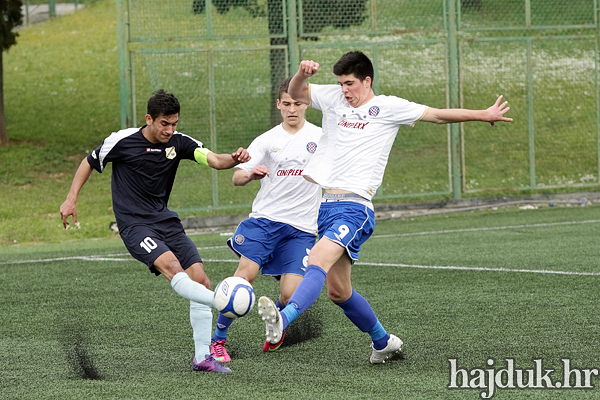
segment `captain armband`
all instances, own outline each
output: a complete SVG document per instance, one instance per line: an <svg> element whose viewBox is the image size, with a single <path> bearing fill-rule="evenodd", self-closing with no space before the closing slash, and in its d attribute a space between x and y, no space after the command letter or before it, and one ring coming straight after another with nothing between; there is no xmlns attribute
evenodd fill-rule
<svg viewBox="0 0 600 400"><path fill-rule="evenodd" d="M205 148L196 148L194 152L194 157L197 163L207 165L208 167L207 154L211 152L209 149Z"/></svg>

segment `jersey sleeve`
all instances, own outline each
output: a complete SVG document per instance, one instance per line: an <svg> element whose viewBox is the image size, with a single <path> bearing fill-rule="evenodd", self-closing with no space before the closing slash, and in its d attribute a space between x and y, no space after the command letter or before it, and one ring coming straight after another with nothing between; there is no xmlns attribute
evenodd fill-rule
<svg viewBox="0 0 600 400"><path fill-rule="evenodd" d="M119 159L122 155L123 150L120 144L123 139L136 132L138 128L129 128L118 132L114 132L102 142L103 143L99 146L88 155L87 160L92 167L99 172L102 173L108 163Z"/></svg>
<svg viewBox="0 0 600 400"><path fill-rule="evenodd" d="M312 107L321 111L331 108L335 103L338 100L343 96L340 85L328 85L310 84L309 87L311 106Z"/></svg>
<svg viewBox="0 0 600 400"><path fill-rule="evenodd" d="M427 106L409 101L401 98L395 97L391 97L394 99L393 106L393 113L395 121L398 125L409 125L414 126L425 114L428 108Z"/></svg>
<svg viewBox="0 0 600 400"><path fill-rule="evenodd" d="M263 134L255 138L252 142L248 147L247 150L251 158L248 162L239 164L235 166L235 168L244 170L248 172L252 171L255 167L261 164L266 153L268 144L265 138L267 137Z"/></svg>
<svg viewBox="0 0 600 400"><path fill-rule="evenodd" d="M179 138L177 145L177 152L182 159L186 159L196 161L196 156L195 152L197 148L203 149L204 147L202 142L193 138L193 137L183 134L179 132L175 132L173 137Z"/></svg>
<svg viewBox="0 0 600 400"><path fill-rule="evenodd" d="M105 160L101 160L99 155L100 155L104 142L94 150L87 156L87 160L91 167L97 171L101 173L102 173L108 161L102 162Z"/></svg>

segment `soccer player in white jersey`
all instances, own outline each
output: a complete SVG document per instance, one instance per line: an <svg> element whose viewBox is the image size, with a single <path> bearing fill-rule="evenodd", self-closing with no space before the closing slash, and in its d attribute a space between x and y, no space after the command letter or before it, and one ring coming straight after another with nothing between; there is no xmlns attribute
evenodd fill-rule
<svg viewBox="0 0 600 400"><path fill-rule="evenodd" d="M185 233L178 214L166 208L180 160L187 159L217 169L228 169L250 159L247 150L240 148L232 154L216 154L205 148L198 140L176 131L180 110L180 104L175 96L161 89L154 93L147 105L146 125L140 128L129 128L113 133L96 149L83 159L74 177L68 196L59 209L64 227L68 226L67 217L72 216L73 223L77 224L77 201L81 188L89 178L94 169L101 173L108 163L112 162L112 191L113 209L121 237L127 249L134 258L146 264L151 272L165 277L177 293L190 301L190 318L195 346L195 356L192 362L192 368L197 371L228 373L232 371L210 356L210 335L212 324L213 293L210 289L211 284L196 246ZM158 341L162 332L155 332L154 336Z"/></svg>
<svg viewBox="0 0 600 400"><path fill-rule="evenodd" d="M339 85L308 84L307 79L317 73L320 64L311 60L302 61L289 86L289 93L294 99L323 111L323 135L317 151L302 175L325 188L319 214L319 240L310 252L305 276L283 310L278 311L269 297L260 297L258 304L259 313L266 324L267 342L276 343L280 338L283 330L316 300L326 280L328 296L360 330L369 334L372 341L371 364L383 363L391 356L401 350L402 340L386 331L378 320L367 300L353 289L351 281L351 266L357 260L360 247L372 233L375 224L372 199L381 183L393 141L401 124L413 126L419 121L432 122L442 124L469 121L481 121L493 124L498 121L513 121L503 115L508 111L507 102L501 103L502 96L490 107L484 110L450 109L437 109L418 104L393 96L375 95L372 89L374 71L370 59L361 52L351 52L344 55L332 68Z"/></svg>
<svg viewBox="0 0 600 400"><path fill-rule="evenodd" d="M275 307L283 308L303 277L309 252L316 240L318 210L321 197L321 189L319 185L309 182L302 177L303 170L317 149L322 129L305 120L307 105L293 99L288 93L289 77L279 87L277 105L283 119L282 123L257 137L248 148L251 160L237 166L232 181L237 186L243 186L254 180L260 180L260 189L254 200L249 218L241 223L227 243L240 258L239 265L234 275L253 282L259 274L276 276L280 283L280 294ZM227 331L233 320L219 313L211 345L211 355L223 363L231 360L226 348ZM283 332L275 343L265 342L263 348L264 352L276 350L282 344L284 336Z"/></svg>

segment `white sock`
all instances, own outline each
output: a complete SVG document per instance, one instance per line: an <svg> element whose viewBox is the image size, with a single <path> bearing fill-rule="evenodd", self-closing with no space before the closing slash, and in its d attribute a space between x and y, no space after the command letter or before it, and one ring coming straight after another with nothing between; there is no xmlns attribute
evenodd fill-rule
<svg viewBox="0 0 600 400"><path fill-rule="evenodd" d="M208 289L204 286L194 281L184 272L179 272L172 278L171 283L172 288L181 296L191 301L196 302L214 309L214 292Z"/></svg>
<svg viewBox="0 0 600 400"><path fill-rule="evenodd" d="M195 357L198 363L205 359L205 355L210 354L210 349L212 325L212 310L207 306L194 301L190 301L190 320L193 331L193 336L195 347Z"/></svg>

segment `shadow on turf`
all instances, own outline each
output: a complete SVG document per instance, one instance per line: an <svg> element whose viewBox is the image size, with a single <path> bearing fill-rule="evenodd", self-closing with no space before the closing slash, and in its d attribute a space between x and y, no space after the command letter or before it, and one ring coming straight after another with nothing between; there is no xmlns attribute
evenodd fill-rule
<svg viewBox="0 0 600 400"><path fill-rule="evenodd" d="M63 327L60 337L68 364L70 365L76 378L91 380L102 380L103 378L94 365L92 358L88 350L89 344L81 327L72 325Z"/></svg>
<svg viewBox="0 0 600 400"><path fill-rule="evenodd" d="M319 310L309 308L306 312L301 315L291 324L287 327L286 336L281 346L283 348L291 346L313 339L320 337L323 329L322 323Z"/></svg>

